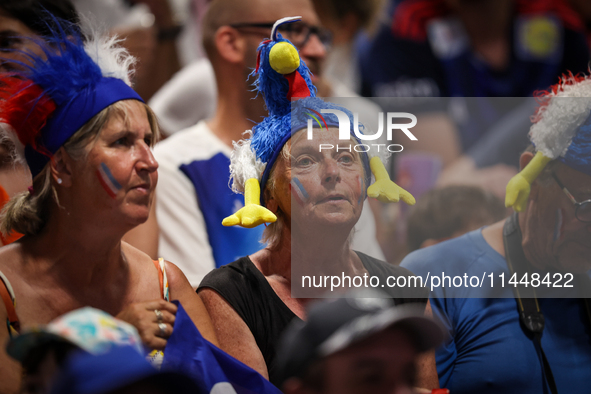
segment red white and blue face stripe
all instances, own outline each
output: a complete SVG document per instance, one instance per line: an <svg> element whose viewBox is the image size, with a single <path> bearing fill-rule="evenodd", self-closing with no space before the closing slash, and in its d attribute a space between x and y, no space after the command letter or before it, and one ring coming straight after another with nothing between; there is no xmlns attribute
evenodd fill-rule
<svg viewBox="0 0 591 394"><path fill-rule="evenodd" d="M107 193L111 198L115 198L117 193L122 187L119 182L115 179L107 165L105 163L101 163L96 173L99 181Z"/></svg>
<svg viewBox="0 0 591 394"><path fill-rule="evenodd" d="M304 187L297 177L293 177L290 183L291 187L292 194L296 200L300 205L304 205L302 204L309 199L309 195Z"/></svg>
<svg viewBox="0 0 591 394"><path fill-rule="evenodd" d="M365 191L363 183L363 180L361 176L357 176L357 178L359 190L358 189L359 197L357 203L360 204L362 203L366 196L365 195L366 192Z"/></svg>

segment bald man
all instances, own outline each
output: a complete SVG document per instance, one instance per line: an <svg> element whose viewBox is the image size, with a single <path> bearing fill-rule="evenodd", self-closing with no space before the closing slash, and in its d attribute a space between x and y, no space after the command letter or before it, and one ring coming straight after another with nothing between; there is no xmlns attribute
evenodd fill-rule
<svg viewBox="0 0 591 394"><path fill-rule="evenodd" d="M253 22L273 23L267 16L273 14L277 15L283 11L295 11L299 9L306 10L310 15L306 20L317 20L316 14L310 8L309 2L305 1L290 5L273 0L267 2L254 0L238 1L223 1L213 1L220 6L212 7L207 19L202 21L204 47L210 47L207 51L209 59L201 59L192 63L175 75L150 101L150 105L157 114L164 133L169 135L194 125L199 121L213 116L215 112L217 92L213 67L211 61L211 52L216 50L213 46L213 36L218 28L224 25L239 25L238 29L243 35L247 35L258 40L257 44L270 33L270 28L244 26ZM326 48L316 45L300 45L298 49L303 52L303 56L310 69L315 76L320 75L322 63L326 54ZM256 52L251 51L247 64L250 68L255 68ZM253 12L260 8L270 8L275 10L269 12L261 13ZM224 13L217 15L212 15L221 6L225 6ZM252 70L248 68L247 75Z"/></svg>

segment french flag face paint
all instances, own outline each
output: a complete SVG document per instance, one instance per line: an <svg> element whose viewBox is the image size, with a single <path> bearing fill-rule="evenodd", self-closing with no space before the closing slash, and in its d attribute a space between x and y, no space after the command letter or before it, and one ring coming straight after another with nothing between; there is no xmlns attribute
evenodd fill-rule
<svg viewBox="0 0 591 394"><path fill-rule="evenodd" d="M292 194L296 200L300 205L301 205L305 204L303 203L308 200L309 196L303 185L301 183L298 178L294 177L292 179L290 183L290 187Z"/></svg>
<svg viewBox="0 0 591 394"><path fill-rule="evenodd" d="M113 176L109 168L105 163L101 163L96 173L99 181L107 193L111 198L115 198L116 194L122 187Z"/></svg>

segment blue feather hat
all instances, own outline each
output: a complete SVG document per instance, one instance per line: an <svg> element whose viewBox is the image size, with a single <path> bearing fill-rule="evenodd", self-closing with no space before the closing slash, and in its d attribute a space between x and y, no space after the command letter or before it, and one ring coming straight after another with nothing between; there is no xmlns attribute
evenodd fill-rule
<svg viewBox="0 0 591 394"><path fill-rule="evenodd" d="M38 44L43 53L23 52L26 62L19 62L22 70L0 77L0 121L11 126L25 148L25 157L33 177L39 174L57 151L71 136L93 117L110 105L121 100L133 99L144 102L139 95L130 87L130 67L135 61L124 48L117 46L118 41L115 37L91 38L84 42L78 30L65 22L54 19L53 33Z"/></svg>
<svg viewBox="0 0 591 394"><path fill-rule="evenodd" d="M249 161L253 169L260 169L254 172L247 168L237 168L249 165L243 160L237 160L231 167L234 191L244 192L244 182L250 178L257 178L263 191L271 170L285 143L291 138L292 134L307 127L312 112L320 113L322 109L335 109L346 113L353 125L353 115L349 110L316 97L316 88L311 81L310 72L304 61L300 59L294 46L277 31L277 27L284 23L299 21L299 16L278 20L272 31L271 39L263 41L258 48L257 67L253 73L257 78L254 86L263 96L269 115L261 122L253 127L252 136L248 141L247 150L252 150L256 156L256 160ZM370 184L371 176L368 153L361 153L366 176L366 185ZM333 114L323 114L326 127L339 127L338 118ZM293 63L288 67L277 66L277 57L293 58ZM235 146L239 150L246 143L243 141ZM282 52L278 57L273 51ZM240 175L245 169L248 175ZM263 196L260 203L264 205Z"/></svg>
<svg viewBox="0 0 591 394"><path fill-rule="evenodd" d="M272 30L271 39L263 42L259 47L259 53L255 74L257 78L255 85L257 90L262 93L270 115L249 130L250 138L236 142L231 156L230 173L233 191L245 194L245 206L223 220L222 224L226 226L238 225L249 228L265 223L271 223L277 220L277 216L264 207L264 189L270 173L278 157L284 146L294 133L308 127L315 114L319 114L326 110L337 110L346 114L350 125L355 125L354 116L349 110L315 97L316 89L310 80L310 71L300 58L296 48L287 40L277 33L277 27L284 23L299 21L300 17L282 18L276 22ZM364 166L365 178L365 188L370 184L372 173L376 178L376 182L368 187L364 196L374 197L384 202L397 202L400 198L412 205L415 201L412 195L392 182L379 156L370 158L367 152L359 152ZM321 116L325 127L340 127L338 116L329 112ZM350 134L360 143L355 131L349 129Z"/></svg>

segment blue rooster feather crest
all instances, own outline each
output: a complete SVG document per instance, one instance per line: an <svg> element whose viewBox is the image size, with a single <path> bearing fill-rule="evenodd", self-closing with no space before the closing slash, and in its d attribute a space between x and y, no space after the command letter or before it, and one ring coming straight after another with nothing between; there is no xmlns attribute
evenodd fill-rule
<svg viewBox="0 0 591 394"><path fill-rule="evenodd" d="M291 136L291 109L292 99L312 98L316 96L316 88L313 84L310 77L310 71L303 60L299 56L297 49L290 41L282 37L277 30L282 24L300 21L302 17L287 17L279 20L274 24L271 34L271 38L262 42L258 47L257 66L253 73L257 77L254 84L257 91L262 94L269 114L263 121L253 127L252 147L260 160L266 164Z"/></svg>
<svg viewBox="0 0 591 394"><path fill-rule="evenodd" d="M282 37L277 28L282 24L300 21L301 17L289 17L278 20L273 27L270 40L263 41L258 48L257 67L253 73L258 76L255 82L256 89L262 93L270 116L283 116L290 112L291 98L316 97L316 88L312 83L309 70L304 61L300 59L297 50L290 41Z"/></svg>

